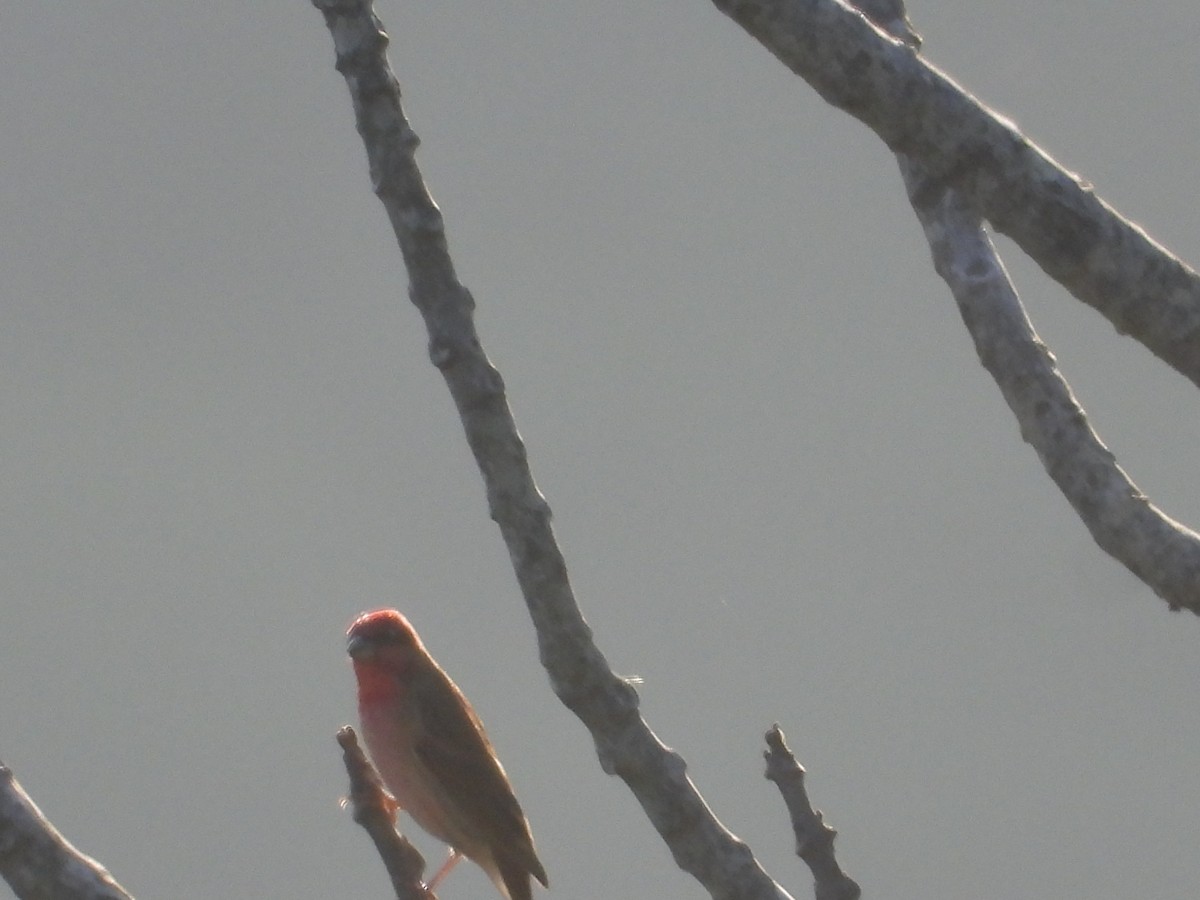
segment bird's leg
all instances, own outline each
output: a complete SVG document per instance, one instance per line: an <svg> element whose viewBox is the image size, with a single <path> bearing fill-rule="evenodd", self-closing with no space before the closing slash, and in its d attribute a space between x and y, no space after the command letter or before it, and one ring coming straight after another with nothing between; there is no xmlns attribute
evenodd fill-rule
<svg viewBox="0 0 1200 900"><path fill-rule="evenodd" d="M450 872L462 857L462 854L451 846L449 856L445 862L433 877L426 885L426 890L431 892Z"/></svg>

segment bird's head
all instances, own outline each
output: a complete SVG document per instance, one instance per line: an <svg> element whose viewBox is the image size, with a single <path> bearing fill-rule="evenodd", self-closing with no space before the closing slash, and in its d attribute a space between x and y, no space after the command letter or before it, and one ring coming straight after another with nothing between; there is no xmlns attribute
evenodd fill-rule
<svg viewBox="0 0 1200 900"><path fill-rule="evenodd" d="M425 652L419 637L406 618L395 609L383 609L361 614L347 630L347 652L357 665L381 665L391 668L404 669L416 657L424 656Z"/></svg>

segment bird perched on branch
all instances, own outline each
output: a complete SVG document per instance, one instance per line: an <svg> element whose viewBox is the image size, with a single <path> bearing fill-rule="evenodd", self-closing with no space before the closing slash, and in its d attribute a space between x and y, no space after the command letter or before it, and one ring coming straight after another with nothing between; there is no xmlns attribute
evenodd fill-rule
<svg viewBox="0 0 1200 900"><path fill-rule="evenodd" d="M506 900L531 900L531 876L547 886L547 876L536 854L528 822L479 719L459 688L433 659L406 618L396 610L386 609L362 614L348 629L348 648L357 680L359 710L366 747L383 781L395 799L397 808L405 810L425 831L449 845L452 854L429 884L431 890L464 855L482 868Z"/></svg>

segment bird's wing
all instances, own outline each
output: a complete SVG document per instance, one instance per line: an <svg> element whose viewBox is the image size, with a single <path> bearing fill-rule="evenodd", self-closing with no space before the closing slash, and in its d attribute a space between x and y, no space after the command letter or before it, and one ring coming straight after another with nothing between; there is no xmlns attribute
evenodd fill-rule
<svg viewBox="0 0 1200 900"><path fill-rule="evenodd" d="M480 838L487 841L489 836L502 835L506 837L505 848L515 853L514 860L544 882L545 874L536 856L525 817L479 719L457 686L440 670L437 674L445 680L439 689L453 691L462 702L456 704L420 702L413 705L422 711L421 736L416 745L417 755L433 776L447 801L465 814L459 819L479 822Z"/></svg>

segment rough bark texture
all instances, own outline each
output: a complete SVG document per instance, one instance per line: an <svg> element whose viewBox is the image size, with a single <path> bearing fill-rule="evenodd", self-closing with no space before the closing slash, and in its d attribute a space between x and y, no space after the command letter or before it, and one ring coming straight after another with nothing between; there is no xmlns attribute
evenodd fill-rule
<svg viewBox="0 0 1200 900"><path fill-rule="evenodd" d="M920 165L901 157L901 166L913 205L931 248L936 269L950 288L982 362L996 382L1019 424L1023 438L1035 449L1046 470L1102 548L1125 565L1175 609L1186 608L1200 615L1200 536L1163 514L1132 482L1092 428L1048 349L1039 339L981 223L954 188L930 185Z"/></svg>
<svg viewBox="0 0 1200 900"><path fill-rule="evenodd" d="M0 764L0 873L20 900L130 900L130 896L112 877L104 867L72 846L43 815L16 780L11 770Z"/></svg>
<svg viewBox="0 0 1200 900"><path fill-rule="evenodd" d="M1200 536L1157 509L1127 476L1092 429L1048 351L1038 339L982 227L983 218L1011 238L1052 277L1184 375L1200 386L1200 276L1093 194L1092 189L942 73L918 57L905 11L889 0L861 3L862 12L835 0L713 0L717 5L830 102L869 125L899 156L911 200L932 247L936 268L951 288L980 355L1018 419L1022 433L1101 548L1128 567L1175 610L1187 608L1200 615Z"/></svg>
<svg viewBox="0 0 1200 900"><path fill-rule="evenodd" d="M835 0L713 0L719 7L830 103L866 123L894 151L920 162L931 190L954 185L972 208L998 231L1012 238L1047 274L1104 315L1120 333L1130 335L1194 383L1200 386L1200 276L1096 196L1091 187L1026 139L1012 124L984 106L945 74L920 58L912 47L887 37L855 10Z"/></svg>

